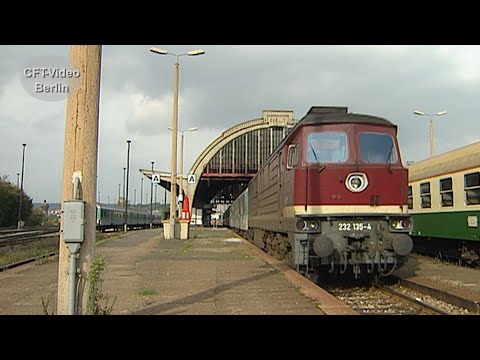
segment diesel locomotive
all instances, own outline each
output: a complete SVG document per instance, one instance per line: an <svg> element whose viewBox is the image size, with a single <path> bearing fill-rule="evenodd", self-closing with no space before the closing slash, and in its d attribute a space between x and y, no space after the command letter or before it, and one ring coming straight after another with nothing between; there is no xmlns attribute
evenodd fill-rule
<svg viewBox="0 0 480 360"><path fill-rule="evenodd" d="M386 119L374 116L350 113L347 107L326 107L314 106L292 129L263 165L244 191L224 213L224 225L230 227L265 251L287 263L301 273L311 276L353 274L355 278L375 276L388 276L396 268L404 263L413 246L411 237L412 221L407 209L408 193L408 170L402 164L400 151L397 139L397 126Z"/></svg>

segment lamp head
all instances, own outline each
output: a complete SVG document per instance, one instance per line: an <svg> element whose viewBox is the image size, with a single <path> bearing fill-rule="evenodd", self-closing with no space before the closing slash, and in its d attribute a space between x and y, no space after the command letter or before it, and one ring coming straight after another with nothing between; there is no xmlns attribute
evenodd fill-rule
<svg viewBox="0 0 480 360"><path fill-rule="evenodd" d="M196 56L205 54L205 50L201 49L197 49L199 50L195 50L187 52L187 55L190 56Z"/></svg>
<svg viewBox="0 0 480 360"><path fill-rule="evenodd" d="M168 51L158 48L153 47L149 49L151 50L150 51L155 53L158 54L163 55L167 55L168 53Z"/></svg>

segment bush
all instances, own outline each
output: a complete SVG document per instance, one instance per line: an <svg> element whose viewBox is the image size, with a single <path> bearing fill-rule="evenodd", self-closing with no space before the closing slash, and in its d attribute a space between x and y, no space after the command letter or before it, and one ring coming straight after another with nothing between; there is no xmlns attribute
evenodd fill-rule
<svg viewBox="0 0 480 360"><path fill-rule="evenodd" d="M31 213L30 217L26 220L25 225L28 226L37 226L42 225L46 222L46 217L41 209L34 208Z"/></svg>
<svg viewBox="0 0 480 360"><path fill-rule="evenodd" d="M0 176L0 227L11 227L17 225L19 208L20 190L12 183L8 181L8 176ZM22 200L21 217L23 221L27 222L31 215L33 207L32 199L22 190Z"/></svg>

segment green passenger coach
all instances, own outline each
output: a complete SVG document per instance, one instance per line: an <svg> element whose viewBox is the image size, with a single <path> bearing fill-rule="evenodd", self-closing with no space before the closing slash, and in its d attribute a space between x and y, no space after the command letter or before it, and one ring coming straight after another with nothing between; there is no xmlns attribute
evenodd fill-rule
<svg viewBox="0 0 480 360"><path fill-rule="evenodd" d="M408 208L413 220L414 247L417 251L458 259L468 264L478 264L480 257L480 230L479 226L480 206L480 141L472 144L408 166L409 168Z"/></svg>

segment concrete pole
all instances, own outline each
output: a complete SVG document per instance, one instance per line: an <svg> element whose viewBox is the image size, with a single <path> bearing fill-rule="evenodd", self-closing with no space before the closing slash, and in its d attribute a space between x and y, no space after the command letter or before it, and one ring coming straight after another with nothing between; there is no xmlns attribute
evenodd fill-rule
<svg viewBox="0 0 480 360"><path fill-rule="evenodd" d="M122 189L123 193L122 195L123 197L123 206L125 202L125 185L126 173L126 169L124 166L123 171L123 191Z"/></svg>
<svg viewBox="0 0 480 360"><path fill-rule="evenodd" d="M175 233L176 214L177 184L177 152L178 110L178 94L179 72L179 68L178 55L177 60L175 64L174 87L174 98L173 113L172 136L172 146L171 169L171 185L170 208L170 235L169 239L175 239Z"/></svg>
<svg viewBox="0 0 480 360"><path fill-rule="evenodd" d="M180 196L179 207L179 217L183 219L183 205L184 201L183 194L183 171L184 151L184 131L180 131L181 133L180 157L179 181L179 192Z"/></svg>
<svg viewBox="0 0 480 360"><path fill-rule="evenodd" d="M24 172L25 152L26 144L22 144L23 150L22 161L21 178L20 185L19 204L18 221L17 225L17 229L21 229L22 225L21 214L22 204L23 186L24 176Z"/></svg>
<svg viewBox="0 0 480 360"><path fill-rule="evenodd" d="M150 195L150 229L154 228L153 227L153 181L150 181L150 190L151 188ZM153 177L154 165L154 161L152 161L151 163L152 179ZM143 181L143 178L142 179Z"/></svg>
<svg viewBox="0 0 480 360"><path fill-rule="evenodd" d="M143 180L144 180L142 176L141 181L141 189L140 194L141 192L140 200L141 210L143 210Z"/></svg>
<svg viewBox="0 0 480 360"><path fill-rule="evenodd" d="M434 134L433 123L433 119L430 119L430 157L434 157Z"/></svg>
<svg viewBox="0 0 480 360"><path fill-rule="evenodd" d="M98 126L102 45L72 45L70 52L71 61L81 72L81 85L75 94L69 96L67 103L62 190L62 202L74 199L73 188L73 181L74 173L81 178L80 197L86 203L85 226L85 238L80 251L78 263L80 269L77 302L77 314L85 314L88 298L88 275L90 263L95 254L96 236L96 192L98 141ZM58 282L57 314L68 314L69 259L69 251L63 240L63 235L61 231L60 238ZM64 216L61 220L61 229L63 229Z"/></svg>
<svg viewBox="0 0 480 360"><path fill-rule="evenodd" d="M124 229L124 233L127 233L128 229L128 200L129 194L128 196L129 188L129 170L130 152L130 148L131 140L127 140L127 169L126 178L126 182L125 209L125 216Z"/></svg>

